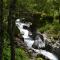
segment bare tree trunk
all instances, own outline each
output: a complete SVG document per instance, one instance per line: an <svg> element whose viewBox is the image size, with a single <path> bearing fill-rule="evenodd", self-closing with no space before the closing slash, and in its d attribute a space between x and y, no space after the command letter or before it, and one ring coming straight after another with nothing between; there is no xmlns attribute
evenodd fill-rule
<svg viewBox="0 0 60 60"><path fill-rule="evenodd" d="M0 0L0 60L2 60L2 56L3 48L3 0Z"/></svg>
<svg viewBox="0 0 60 60"><path fill-rule="evenodd" d="M59 8L59 25L60 23L60 6Z"/></svg>
<svg viewBox="0 0 60 60"><path fill-rule="evenodd" d="M14 40L14 33L15 21L15 16L14 18L15 12L15 6L16 0L11 0L10 5L9 11L8 22L8 27L10 40L11 48L11 60L15 60L15 53Z"/></svg>

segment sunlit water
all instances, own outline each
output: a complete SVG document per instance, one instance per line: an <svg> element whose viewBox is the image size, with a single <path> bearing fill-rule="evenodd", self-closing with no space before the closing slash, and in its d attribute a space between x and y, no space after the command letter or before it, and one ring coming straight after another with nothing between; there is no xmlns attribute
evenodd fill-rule
<svg viewBox="0 0 60 60"><path fill-rule="evenodd" d="M37 49L34 49L32 46L35 41L30 37L29 37L28 33L29 35L29 31L27 29L23 29L23 26L25 26L29 27L30 25L26 23L21 23L19 19L17 19L15 23L16 23L16 25L20 31L20 34L21 32L23 39L24 37L24 43L26 43L29 49L31 49L35 51L36 53L41 54L51 60L58 60L58 59L54 54L49 52L45 50L39 49L41 50ZM39 36L38 38L38 42L35 44L38 44L39 47L45 47L45 43L43 43L43 42L40 38ZM36 39L36 41L37 41L37 40ZM40 44L39 45L39 43L40 43Z"/></svg>

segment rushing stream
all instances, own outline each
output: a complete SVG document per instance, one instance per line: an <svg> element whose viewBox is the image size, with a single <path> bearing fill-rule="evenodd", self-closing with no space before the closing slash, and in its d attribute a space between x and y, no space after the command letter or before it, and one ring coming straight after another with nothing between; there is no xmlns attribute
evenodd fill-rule
<svg viewBox="0 0 60 60"><path fill-rule="evenodd" d="M45 50L42 50L41 48L45 47L45 41L41 40L41 37L40 39L39 34L36 39L37 40L33 40L33 38L28 35L32 35L32 33L27 29L31 26L30 25L29 23L23 23L19 20L21 19L17 19L15 23L18 28L19 29L21 34L22 34L22 36L24 39L24 44L25 42L29 50L30 49L35 51L35 52L44 56L50 60L58 60L58 59L54 54L49 52ZM33 46L32 48L33 45L38 47L38 49L35 49ZM39 48L40 48L40 49L39 49Z"/></svg>

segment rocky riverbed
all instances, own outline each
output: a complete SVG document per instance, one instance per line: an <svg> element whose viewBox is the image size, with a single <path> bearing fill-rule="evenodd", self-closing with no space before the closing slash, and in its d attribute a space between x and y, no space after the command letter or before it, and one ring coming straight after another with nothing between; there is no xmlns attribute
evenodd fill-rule
<svg viewBox="0 0 60 60"><path fill-rule="evenodd" d="M46 49L55 54L59 57L59 60L60 60L60 38L59 37L57 38L52 37L52 35L50 36L49 37L47 33L44 33L43 35L45 39L46 43Z"/></svg>
<svg viewBox="0 0 60 60"><path fill-rule="evenodd" d="M49 51L57 55L59 58L60 60L60 39L54 40L54 38L52 37L47 37L49 36L45 33L41 35L45 36L44 37L46 45L45 50ZM23 40L19 38L17 38L16 36L15 41L17 48L18 46L24 48L27 54L28 52L30 54L32 58L29 60L38 60L35 58L37 54L36 53L32 54L34 52L30 50L29 51L26 47L26 44L24 44Z"/></svg>

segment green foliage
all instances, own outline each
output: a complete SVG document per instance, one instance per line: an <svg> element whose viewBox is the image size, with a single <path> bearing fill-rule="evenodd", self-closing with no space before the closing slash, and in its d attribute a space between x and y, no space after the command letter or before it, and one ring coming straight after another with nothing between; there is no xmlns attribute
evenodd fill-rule
<svg viewBox="0 0 60 60"><path fill-rule="evenodd" d="M35 13L40 12L41 16L40 15L38 20L38 16L33 18L37 19L35 20L34 21L35 27L38 27L38 30L41 32L45 32L52 35L49 36L53 36L56 37L60 36L60 25L57 21L57 19L56 21L55 16L60 14L60 0L17 0L16 5L16 12L14 12L18 15L16 17L20 16L19 17L20 19L21 15L19 15L23 13L21 12L28 12L28 15L31 11L31 14L32 12L31 17L33 13ZM3 16L4 22L3 20L4 26L4 40L3 53L3 60L10 60L11 59L10 56L11 58L10 44L10 43L7 31L8 24L7 20L9 13L9 8L10 0L3 0L4 4L3 5ZM16 59L17 60L29 60L30 59L28 55L29 54L25 54L27 53L22 49L20 48L16 48L16 52L15 50L16 54L16 57L15 55ZM44 12L45 14L44 18L46 16L50 16L54 17L54 19L53 20L55 19L55 22L53 21L53 23L49 23L51 24L47 23L47 19L44 20L43 18ZM20 33L16 28L16 33L14 34L16 34ZM42 60L42 58L36 58L36 60ZM48 21L50 22L49 18ZM55 14L56 13L58 14ZM26 18L26 15L25 16ZM28 16L27 17L28 19Z"/></svg>
<svg viewBox="0 0 60 60"><path fill-rule="evenodd" d="M54 25L53 28L54 32L58 33L60 30L60 24L55 22L55 23L52 24Z"/></svg>
<svg viewBox="0 0 60 60"><path fill-rule="evenodd" d="M4 40L3 51L3 60L11 60L11 56L10 45L9 40L7 34L4 34Z"/></svg>
<svg viewBox="0 0 60 60"><path fill-rule="evenodd" d="M28 54L26 54L26 53L23 49L19 48L17 48L15 49L16 53L16 57L15 55L16 59L17 60L29 60Z"/></svg>
<svg viewBox="0 0 60 60"><path fill-rule="evenodd" d="M4 36L4 40L3 53L3 60L11 60L11 53L10 46L10 42L8 37L6 33ZM16 60L29 60L29 56L25 53L24 49L20 48L16 48L15 53L16 51L16 56L15 54Z"/></svg>
<svg viewBox="0 0 60 60"><path fill-rule="evenodd" d="M3 50L3 60L11 60L11 56L10 53L11 55L10 48L5 47Z"/></svg>
<svg viewBox="0 0 60 60"><path fill-rule="evenodd" d="M58 22L54 22L51 24L47 24L39 29L37 29L41 32L46 32L51 38L51 36L55 38L56 38L60 37L60 24Z"/></svg>
<svg viewBox="0 0 60 60"><path fill-rule="evenodd" d="M49 29L53 26L49 24L47 24L44 26L37 30L41 31L39 32L44 32L48 30L51 30Z"/></svg>
<svg viewBox="0 0 60 60"><path fill-rule="evenodd" d="M42 58L36 58L36 60L45 60Z"/></svg>

